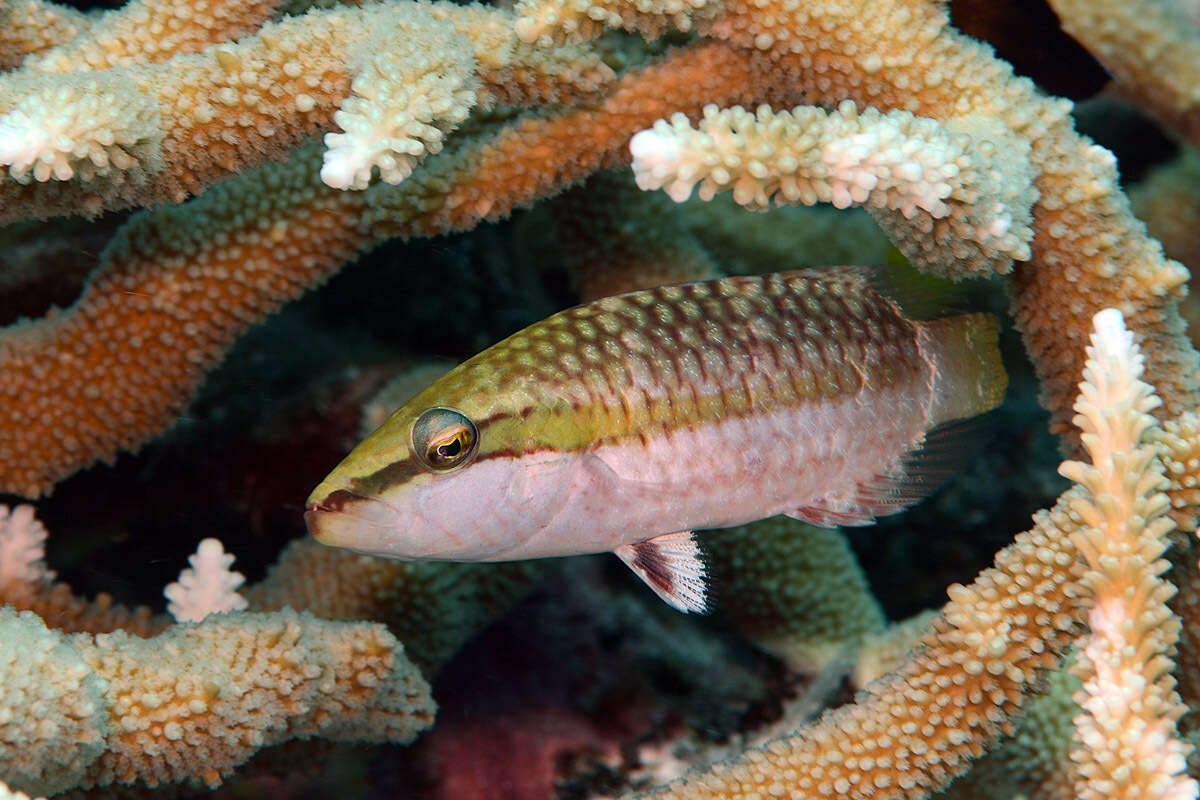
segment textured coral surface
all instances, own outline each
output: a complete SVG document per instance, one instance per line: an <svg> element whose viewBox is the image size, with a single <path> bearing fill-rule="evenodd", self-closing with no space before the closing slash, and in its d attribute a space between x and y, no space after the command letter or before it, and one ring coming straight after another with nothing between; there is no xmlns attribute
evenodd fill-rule
<svg viewBox="0 0 1200 800"><path fill-rule="evenodd" d="M765 797L1196 797L1184 776L1200 705L1200 545L1200 383L1187 270L1200 267L1195 141L1200 19L1184 0L991 3L925 0L519 0L515 3L146 0L82 11L45 0L0 0L0 794L69 792L63 796L428 798L432 800ZM982 309L1000 318L1010 397L982 426L934 442L958 469L932 499L872 529L815 530L783 517L704 535L716 610L704 619L675 615L608 556L505 564L402 563L326 548L304 535L303 498L365 432L448 366L577 301L667 283L837 264L877 266L878 284L915 318ZM1145 367L1122 384L1093 361L1078 405L1095 312L1116 308L1142 352L1109 359ZM1081 655L1067 672L1059 661L1076 644ZM197 590L206 568L219 589Z"/></svg>

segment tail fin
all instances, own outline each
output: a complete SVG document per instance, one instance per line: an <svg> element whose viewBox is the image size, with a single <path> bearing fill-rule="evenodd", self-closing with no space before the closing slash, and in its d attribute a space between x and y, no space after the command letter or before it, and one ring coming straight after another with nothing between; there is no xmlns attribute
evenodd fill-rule
<svg viewBox="0 0 1200 800"><path fill-rule="evenodd" d="M1009 382L998 347L999 323L992 314L976 313L917 323L921 328L920 343L922 354L933 366L933 400L929 423L933 426L978 415L997 407L1003 400Z"/></svg>

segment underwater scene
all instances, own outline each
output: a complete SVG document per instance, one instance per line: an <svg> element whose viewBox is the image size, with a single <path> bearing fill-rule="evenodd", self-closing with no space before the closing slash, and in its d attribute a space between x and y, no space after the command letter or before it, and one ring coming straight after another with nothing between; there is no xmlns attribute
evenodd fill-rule
<svg viewBox="0 0 1200 800"><path fill-rule="evenodd" d="M771 798L1197 798L1200 769L1200 373L1189 274L1200 254L1200 5L1185 0L499 0L495 2L285 0L0 0L0 797L405 800L767 800Z"/></svg>

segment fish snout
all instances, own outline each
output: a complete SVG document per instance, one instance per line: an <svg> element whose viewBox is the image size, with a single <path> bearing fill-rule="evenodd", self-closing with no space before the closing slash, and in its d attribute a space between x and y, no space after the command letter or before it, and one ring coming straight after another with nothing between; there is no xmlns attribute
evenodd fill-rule
<svg viewBox="0 0 1200 800"><path fill-rule="evenodd" d="M395 542L407 526L402 515L388 503L340 488L318 499L315 495L309 498L304 513L305 524L310 534L323 544L370 554L404 557L404 553L396 552Z"/></svg>

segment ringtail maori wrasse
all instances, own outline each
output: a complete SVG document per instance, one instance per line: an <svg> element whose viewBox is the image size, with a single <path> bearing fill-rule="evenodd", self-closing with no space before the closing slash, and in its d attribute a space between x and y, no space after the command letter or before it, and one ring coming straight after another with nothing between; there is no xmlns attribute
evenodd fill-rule
<svg viewBox="0 0 1200 800"><path fill-rule="evenodd" d="M458 366L412 399L350 453L309 496L305 518L312 535L327 544L381 556L415 560L496 561L613 551L668 603L683 611L704 611L707 603L703 559L691 531L731 526L782 513L824 526L869 524L914 502L931 489L925 435L933 428L989 411L1000 403L1008 383L998 349L998 323L988 314L971 314L930 321L911 321L858 270L823 270L740 277L650 289L606 298L560 312L513 335Z"/></svg>

